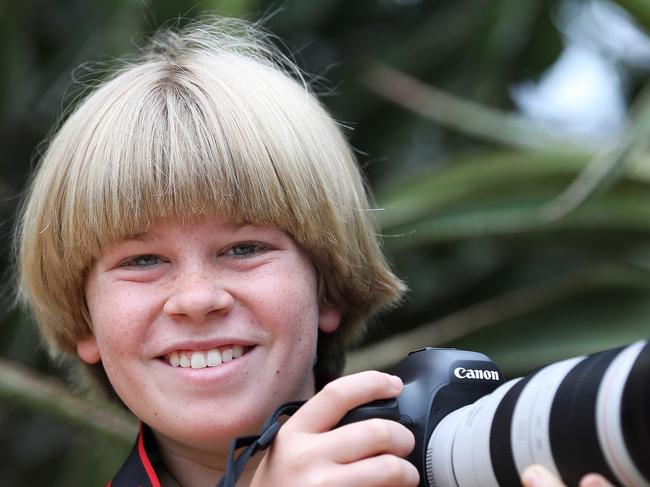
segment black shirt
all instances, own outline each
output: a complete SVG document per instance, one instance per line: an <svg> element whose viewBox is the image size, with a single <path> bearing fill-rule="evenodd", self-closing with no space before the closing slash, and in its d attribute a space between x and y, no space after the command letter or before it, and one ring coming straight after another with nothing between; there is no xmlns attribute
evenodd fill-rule
<svg viewBox="0 0 650 487"><path fill-rule="evenodd" d="M108 483L107 487L180 487L180 484L173 478L164 465L161 458L156 440L151 429L147 426L141 423L141 428L134 446L131 452L122 466L112 480Z"/></svg>

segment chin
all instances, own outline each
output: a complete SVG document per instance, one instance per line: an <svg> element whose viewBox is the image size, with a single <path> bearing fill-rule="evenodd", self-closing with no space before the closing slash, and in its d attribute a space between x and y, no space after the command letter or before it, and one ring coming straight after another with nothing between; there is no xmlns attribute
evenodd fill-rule
<svg viewBox="0 0 650 487"><path fill-rule="evenodd" d="M268 415L257 418L243 412L236 415L224 414L216 410L214 417L206 418L204 414L194 420L180 421L174 430L166 434L179 442L203 450L227 451L232 439L242 436L258 435Z"/></svg>

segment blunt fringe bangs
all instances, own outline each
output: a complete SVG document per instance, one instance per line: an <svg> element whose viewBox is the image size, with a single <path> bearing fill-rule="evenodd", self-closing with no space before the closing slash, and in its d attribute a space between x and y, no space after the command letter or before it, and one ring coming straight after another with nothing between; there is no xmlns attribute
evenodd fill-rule
<svg viewBox="0 0 650 487"><path fill-rule="evenodd" d="M322 303L340 307L345 315L339 331L319 341L319 361L328 361L320 376L321 383L339 375L343 365L342 348L370 313L397 300L404 286L389 270L378 244L364 186L354 157L341 131L308 88L297 69L268 42L265 35L251 24L230 19L212 20L179 33L164 32L154 37L148 50L139 59L121 68L80 103L54 136L36 171L17 230L17 257L21 297L30 304L45 339L54 353L75 354L76 342L91 331L83 296L84 279L94 259L110 243L145 232L154 223L167 220L195 221L203 217L226 214L235 221L278 227L288 233L309 253L320 274Z"/></svg>

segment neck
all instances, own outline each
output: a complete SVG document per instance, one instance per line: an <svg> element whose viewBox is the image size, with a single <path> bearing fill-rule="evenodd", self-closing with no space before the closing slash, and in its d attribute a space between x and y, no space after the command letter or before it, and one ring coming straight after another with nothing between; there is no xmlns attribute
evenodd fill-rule
<svg viewBox="0 0 650 487"><path fill-rule="evenodd" d="M155 433L159 445L160 453L164 464L169 472L182 487L214 487L225 473L228 457L228 450L219 452L198 450L179 443L163 435ZM249 460L237 484L242 487L250 485L256 469L263 456L259 454Z"/></svg>

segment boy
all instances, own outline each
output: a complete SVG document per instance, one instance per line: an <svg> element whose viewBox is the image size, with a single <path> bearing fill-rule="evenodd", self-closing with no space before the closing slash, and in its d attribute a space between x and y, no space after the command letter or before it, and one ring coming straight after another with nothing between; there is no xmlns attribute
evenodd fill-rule
<svg viewBox="0 0 650 487"><path fill-rule="evenodd" d="M350 409L373 400L397 396L402 386L398 378L373 371L338 379L343 367L343 347L361 330L363 321L382 307L395 303L405 288L387 266L376 239L362 178L342 133L301 80L299 71L270 45L262 32L241 21L223 20L193 26L181 33L158 34L142 57L122 68L85 98L55 134L35 174L23 208L17 232L20 293L33 310L41 332L54 355L80 359L92 371L99 385L115 396L143 422L136 446L110 486L213 486L223 473L231 439L256 433L273 410L287 401L310 400L282 426L272 448L244 471L241 486L417 486L418 471L403 458L413 449L413 435L398 423L376 419L332 429Z"/></svg>
<svg viewBox="0 0 650 487"><path fill-rule="evenodd" d="M244 472L241 485L328 485L417 486L417 470L404 459L413 446L413 435L401 425L379 419L331 430L348 410L367 401L395 396L402 389L399 379L373 371L332 381L342 373L344 345L361 331L363 321L378 309L396 302L405 288L388 267L378 245L361 175L342 133L301 80L298 70L271 46L264 34L242 21L222 20L156 36L142 57L119 70L80 103L55 134L38 167L24 205L17 233L20 292L33 311L41 332L53 354L79 358L144 424L135 449L111 485L213 486L222 475L231 439L256 433L272 410L288 401L313 398L283 426L272 449Z"/></svg>

